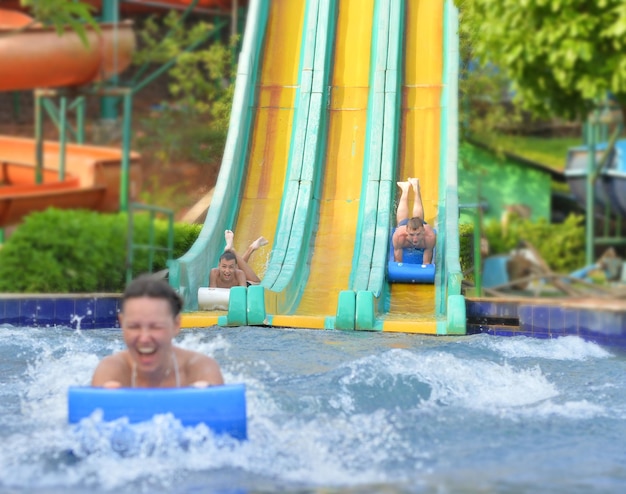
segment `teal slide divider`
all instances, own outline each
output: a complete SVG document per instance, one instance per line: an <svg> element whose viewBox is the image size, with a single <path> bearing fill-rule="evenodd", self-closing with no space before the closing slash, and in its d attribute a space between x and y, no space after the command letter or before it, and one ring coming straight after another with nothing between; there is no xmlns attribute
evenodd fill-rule
<svg viewBox="0 0 626 494"><path fill-rule="evenodd" d="M459 214L458 199L458 77L459 55L458 24L458 12L452 0L446 0L444 12L444 72L443 89L441 97L442 112L441 127L439 196L444 200L440 201L439 218L443 219L444 224L437 241L436 263L444 268L437 271L435 279L436 289L436 316L438 316L437 334L466 334L466 320L465 301L461 293L462 274L459 257L460 253L458 219Z"/></svg>
<svg viewBox="0 0 626 494"><path fill-rule="evenodd" d="M363 178L357 232L350 281L350 289L339 294L335 325L339 329L375 329L375 304L385 289L388 246L394 190L395 174L398 151L400 120L400 92L402 76L402 64L401 57L403 44L405 0L378 0L375 5L372 39L372 55L370 76ZM353 304L349 292L357 292L357 303ZM349 314L347 307L354 307L354 314Z"/></svg>
<svg viewBox="0 0 626 494"><path fill-rule="evenodd" d="M331 68L332 54L336 17L336 0L309 0L307 4L305 36L301 68L299 90L296 96L297 104L288 165L288 178L286 182L276 234L268 268L262 282L263 286L280 294L278 301L279 305L276 309L278 313L289 313L296 307L308 278L309 268L310 241L313 237L313 229L319 208L319 189L323 175L325 146L326 142L328 87Z"/></svg>
<svg viewBox="0 0 626 494"><path fill-rule="evenodd" d="M232 227L237 215L242 189L254 113L254 104L256 97L256 89L269 11L269 0L250 0L242 48L238 61L236 83L228 134L223 158L211 205L199 236L189 251L179 258L169 263L169 283L184 298L185 310L198 310L197 292L199 287L207 286L210 269L215 266L224 246L223 231Z"/></svg>
<svg viewBox="0 0 626 494"><path fill-rule="evenodd" d="M404 28L404 0L379 0L376 4L374 30L372 44L373 59L371 65L373 69L370 75L370 89L367 121L366 146L364 160L364 176L367 180L362 189L362 200L359 213L358 232L359 239L356 244L351 278L351 288L356 291L367 290L379 298L385 284L388 246L396 166L398 151L398 139L400 123L400 108L401 58Z"/></svg>

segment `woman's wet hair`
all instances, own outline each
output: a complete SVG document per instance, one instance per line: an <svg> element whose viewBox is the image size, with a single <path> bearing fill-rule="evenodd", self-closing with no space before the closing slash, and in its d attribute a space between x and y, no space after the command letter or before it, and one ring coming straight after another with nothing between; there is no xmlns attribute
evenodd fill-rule
<svg viewBox="0 0 626 494"><path fill-rule="evenodd" d="M130 299L144 297L163 299L169 303L173 316L176 317L181 311L183 307L183 300L175 290L170 286L168 282L162 279L156 278L150 275L141 275L128 284L123 294L121 301L121 311L123 312L125 302Z"/></svg>

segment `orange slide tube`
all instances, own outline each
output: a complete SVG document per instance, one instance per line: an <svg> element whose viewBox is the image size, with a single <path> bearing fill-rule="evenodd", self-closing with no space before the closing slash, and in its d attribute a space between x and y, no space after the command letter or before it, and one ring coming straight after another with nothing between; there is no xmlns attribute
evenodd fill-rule
<svg viewBox="0 0 626 494"><path fill-rule="evenodd" d="M77 34L69 28L60 37L54 28L43 27L37 24L29 25L33 19L19 12L0 9L0 51L2 62L0 66L0 91L7 91L29 89L40 87L57 87L78 86L101 80L105 80L129 67L135 47L135 37L130 22L100 25L100 34L90 27L86 27L86 35L89 45L85 45Z"/></svg>

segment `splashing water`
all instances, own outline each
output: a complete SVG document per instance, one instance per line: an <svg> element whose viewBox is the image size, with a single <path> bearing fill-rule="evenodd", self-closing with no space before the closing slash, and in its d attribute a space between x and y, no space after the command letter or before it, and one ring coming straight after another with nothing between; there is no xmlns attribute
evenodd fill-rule
<svg viewBox="0 0 626 494"><path fill-rule="evenodd" d="M626 479L623 453L616 438L626 431L626 359L575 337L550 340L480 336L450 337L255 328L232 328L184 331L177 344L216 357L227 381L247 384L248 442L213 435L204 425L185 429L170 415L157 416L151 422L129 425L127 421L103 422L97 413L77 425L67 425L67 387L88 384L99 358L123 348L119 330L36 329L0 327L0 437L0 492L24 493L89 492L211 493L252 492L468 492L501 491L581 492L618 490Z"/></svg>

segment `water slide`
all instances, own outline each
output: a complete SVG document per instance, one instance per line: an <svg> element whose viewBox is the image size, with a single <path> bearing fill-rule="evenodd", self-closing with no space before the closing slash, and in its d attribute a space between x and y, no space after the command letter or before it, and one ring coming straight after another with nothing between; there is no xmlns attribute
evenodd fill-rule
<svg viewBox="0 0 626 494"><path fill-rule="evenodd" d="M456 64L457 58L456 12L450 0L276 0L269 2L252 0L250 4L239 66L229 134L213 200L200 235L190 251L170 265L170 282L184 297L187 311L198 310L198 288L208 285L208 274L224 248L223 230L234 229L236 250L242 253L250 242L263 234L271 244L253 254L250 264L263 280L260 286L232 290L227 313L187 312L185 326L256 324L289 327L397 331L433 334L463 334L465 330L465 306L460 291L461 274L458 258L458 196L456 184ZM396 180L420 177L427 221L438 229L435 282L430 284L389 284L386 279L389 234L395 222Z"/></svg>
<svg viewBox="0 0 626 494"><path fill-rule="evenodd" d="M102 211L115 211L119 209L119 194L122 153L120 149L69 144L62 148L58 142L43 142L43 168L38 176L36 169L36 140L0 135L0 228L18 223L27 214L50 207L65 208L87 208ZM88 47L84 45L77 35L70 31L59 37L54 29L34 24L29 16L16 11L0 9L0 92L40 88L76 87L107 79L123 70L130 64L135 42L131 24L101 25L99 33L87 28ZM139 182L138 154L130 153L130 187ZM62 153L66 155L64 168L60 166Z"/></svg>

